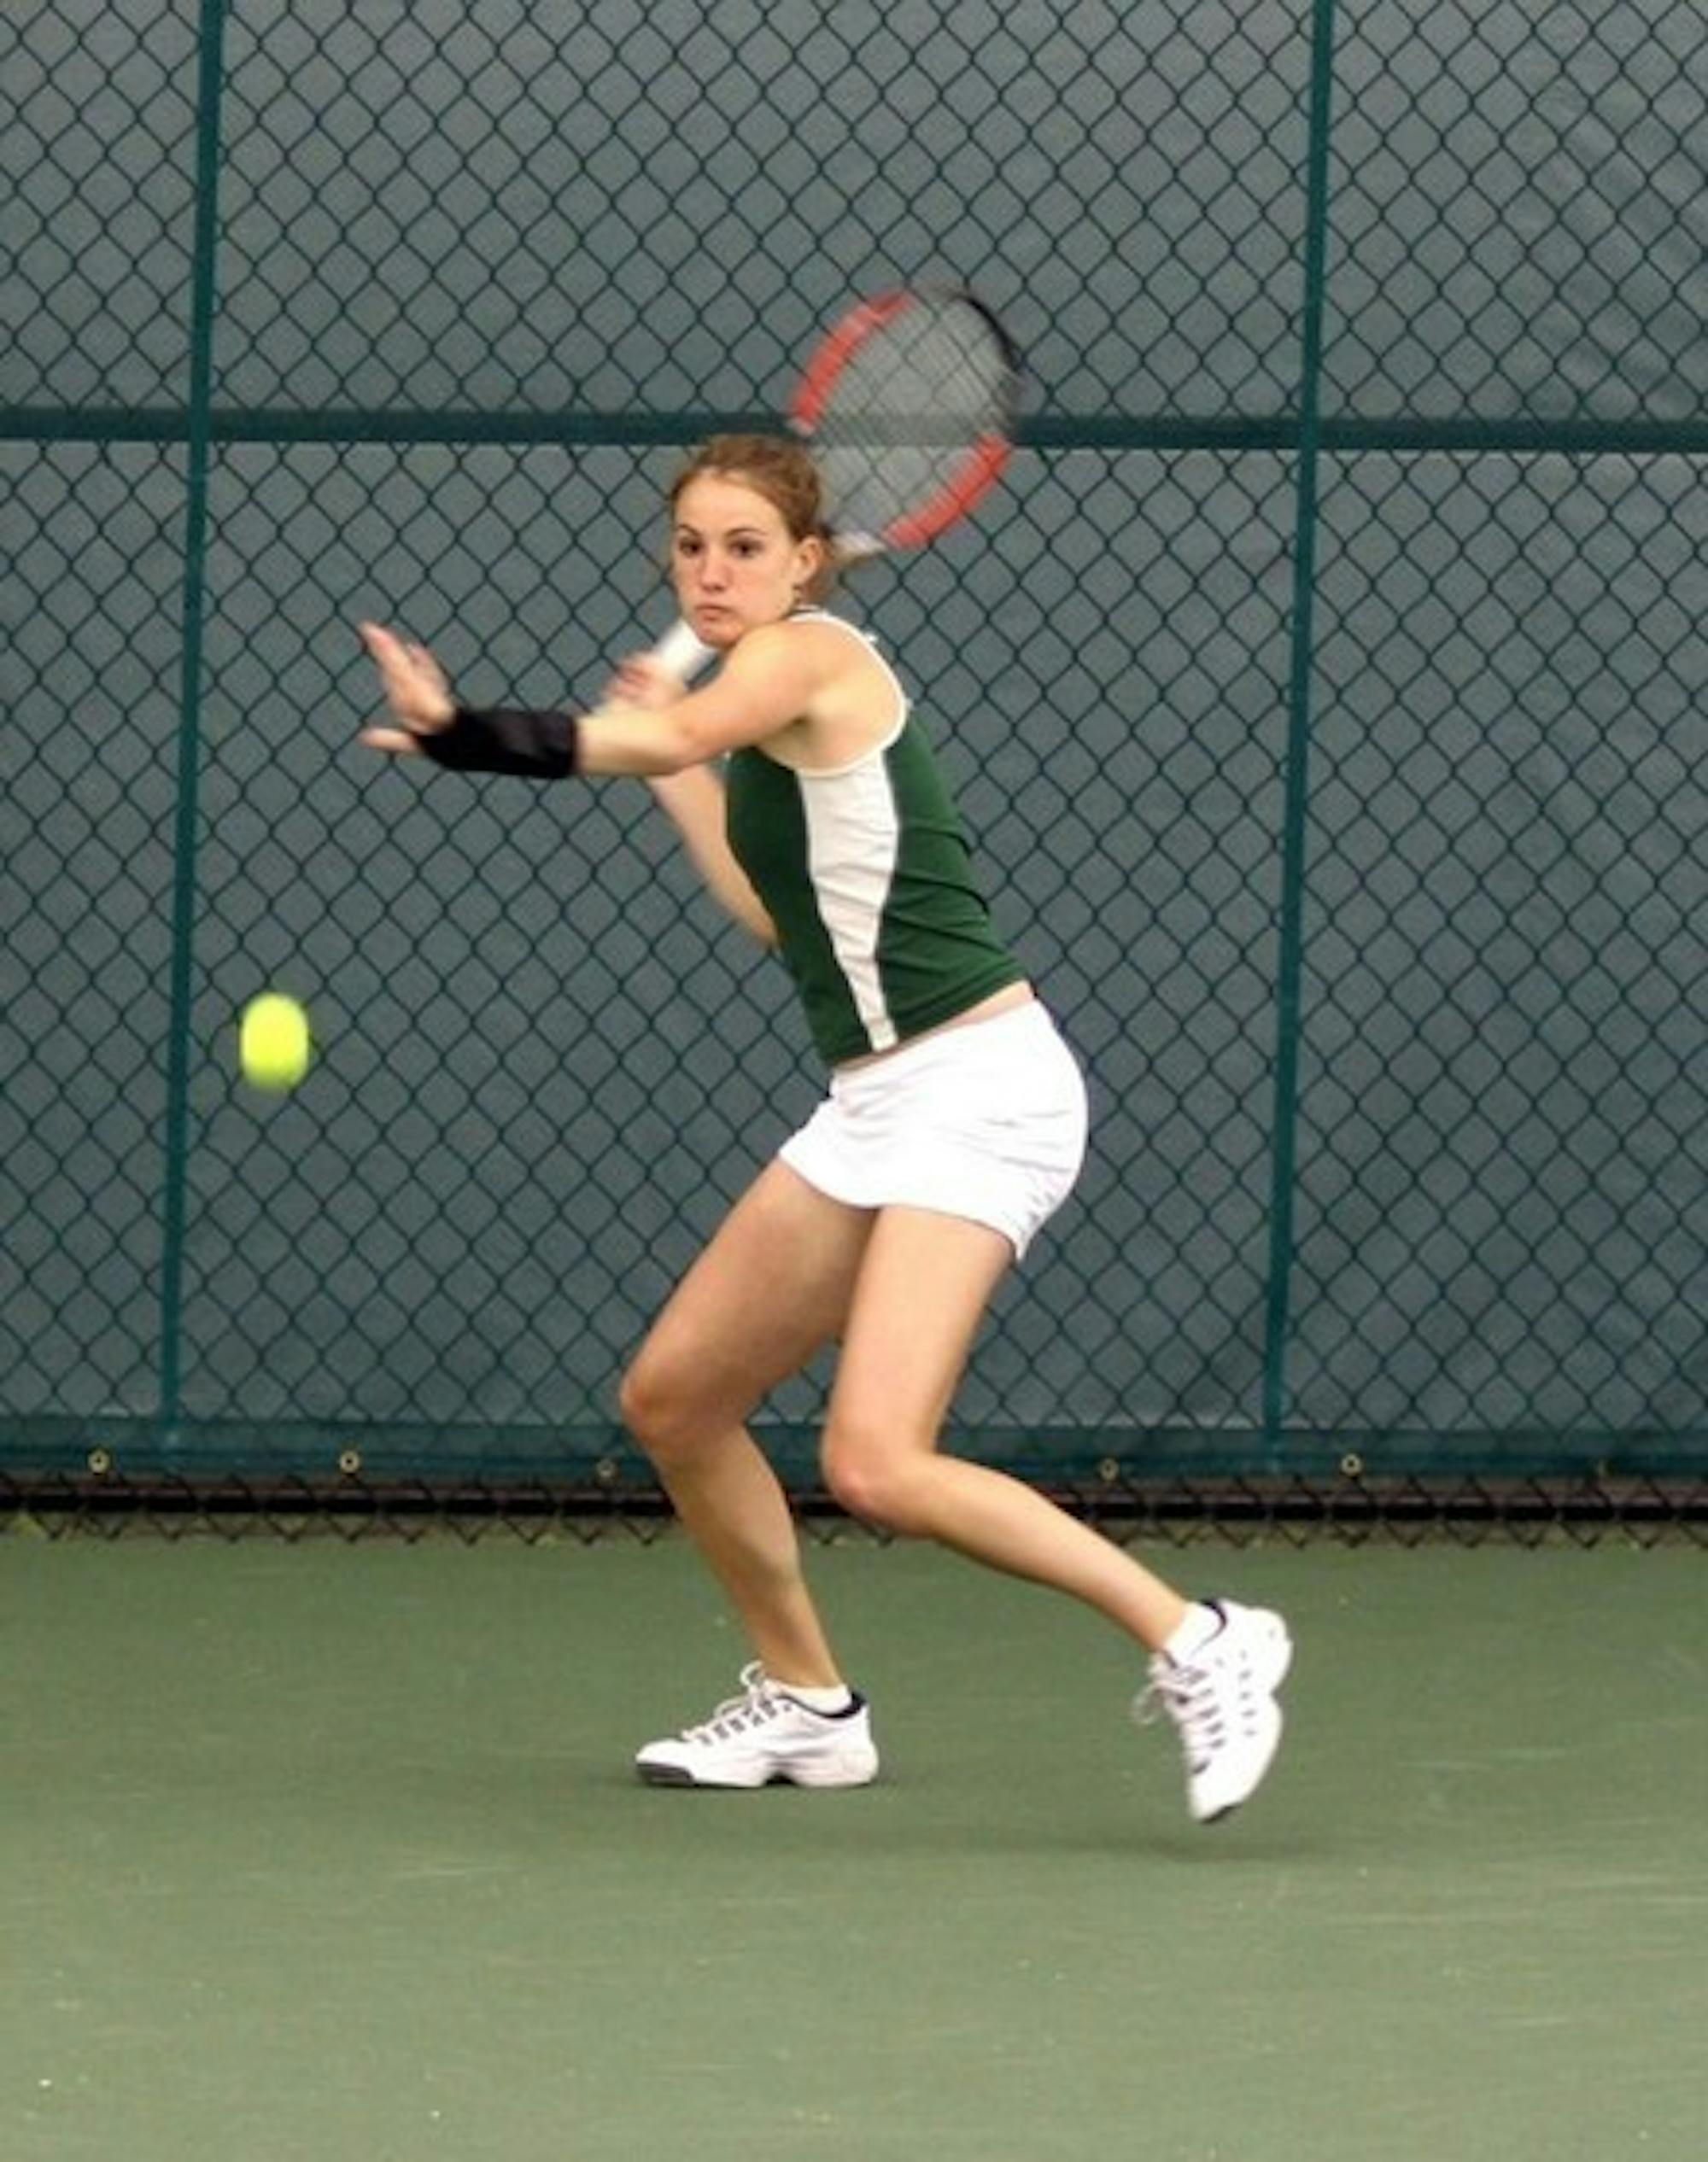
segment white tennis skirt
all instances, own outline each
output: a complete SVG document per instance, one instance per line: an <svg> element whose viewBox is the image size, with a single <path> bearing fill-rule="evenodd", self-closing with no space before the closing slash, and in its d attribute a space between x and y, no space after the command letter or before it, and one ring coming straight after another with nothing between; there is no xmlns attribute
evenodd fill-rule
<svg viewBox="0 0 1708 2162"><path fill-rule="evenodd" d="M845 1204L872 1208L900 1204L987 1224L1009 1239L1019 1259L1038 1230L1069 1194L1084 1160L1088 1125L1086 1090L1079 1066L1045 1008L1035 1000L988 1018L940 1029L870 1061L833 1072L828 1096L779 1152L782 1160L817 1189Z"/></svg>

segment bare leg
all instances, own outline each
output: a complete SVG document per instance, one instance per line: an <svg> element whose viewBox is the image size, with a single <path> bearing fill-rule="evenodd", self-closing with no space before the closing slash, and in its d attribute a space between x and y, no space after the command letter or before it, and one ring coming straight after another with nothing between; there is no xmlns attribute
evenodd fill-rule
<svg viewBox="0 0 1708 2162"><path fill-rule="evenodd" d="M841 1677L803 1575L798 1534L782 1486L744 1424L753 1408L779 1382L798 1370L840 1329L874 1215L829 1201L782 1164L772 1163L740 1201L666 1304L624 1382L624 1420L654 1463L678 1516L733 1604L757 1657L772 1678L806 1687L833 1686Z"/></svg>
<svg viewBox="0 0 1708 2162"><path fill-rule="evenodd" d="M1188 1610L1180 1593L1023 1481L991 1469L937 1453L937 1440L988 1299L1013 1255L1006 1240L985 1226L925 1211L895 1207L880 1212L860 1265L824 1437L827 1481L844 1505L903 1534L929 1538L991 1567L1068 1592L1098 1610L1152 1651L1167 1643Z"/></svg>
<svg viewBox="0 0 1708 2162"><path fill-rule="evenodd" d="M706 1437L705 1448L692 1458L657 1466L675 1510L738 1614L754 1653L772 1679L809 1688L832 1686L842 1678L802 1571L798 1536L784 1492L767 1460L743 1429Z"/></svg>

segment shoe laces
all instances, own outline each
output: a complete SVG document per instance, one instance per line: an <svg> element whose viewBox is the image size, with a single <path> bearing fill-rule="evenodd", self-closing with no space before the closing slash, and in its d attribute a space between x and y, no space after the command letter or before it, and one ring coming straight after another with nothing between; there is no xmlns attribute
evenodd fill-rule
<svg viewBox="0 0 1708 2162"><path fill-rule="evenodd" d="M1173 1721L1190 1754L1202 1760L1214 1754L1225 1738L1225 1694L1214 1668L1207 1664L1177 1664L1160 1654L1150 1662L1149 1684L1135 1701L1132 1715L1140 1726L1150 1725L1165 1714Z"/></svg>
<svg viewBox="0 0 1708 2162"><path fill-rule="evenodd" d="M781 1709L773 1686L760 1662L751 1662L740 1669L741 1693L722 1700L703 1722L684 1730L684 1740L724 1740L740 1734L775 1718Z"/></svg>

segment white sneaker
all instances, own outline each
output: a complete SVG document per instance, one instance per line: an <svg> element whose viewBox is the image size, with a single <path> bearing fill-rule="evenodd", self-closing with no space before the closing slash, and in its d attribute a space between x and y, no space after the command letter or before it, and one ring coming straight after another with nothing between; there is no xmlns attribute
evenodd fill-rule
<svg viewBox="0 0 1708 2162"><path fill-rule="evenodd" d="M1177 1662L1161 1652L1149 1660L1149 1686L1133 1701L1133 1715L1140 1725L1149 1724L1161 1708L1175 1721L1184 1753L1188 1800L1191 1814L1199 1823L1213 1823L1246 1801L1261 1782L1278 1750L1284 1721L1275 1695L1290 1665L1293 1647L1285 1624L1278 1614L1220 1599L1205 1603L1220 1616L1220 1629L1188 1661Z"/></svg>
<svg viewBox="0 0 1708 2162"><path fill-rule="evenodd" d="M642 1781L658 1785L753 1789L776 1782L821 1788L858 1786L873 1781L879 1764L865 1699L852 1692L850 1708L839 1713L821 1714L801 1703L766 1675L757 1661L741 1670L742 1693L719 1704L706 1721L642 1748L634 1762Z"/></svg>

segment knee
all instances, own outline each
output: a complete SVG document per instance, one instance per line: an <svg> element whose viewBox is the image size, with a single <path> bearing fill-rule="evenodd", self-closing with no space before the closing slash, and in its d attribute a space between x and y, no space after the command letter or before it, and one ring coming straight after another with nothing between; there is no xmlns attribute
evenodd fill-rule
<svg viewBox="0 0 1708 2162"><path fill-rule="evenodd" d="M626 1429L646 1454L656 1464L667 1465L690 1455L695 1438L704 1438L706 1421L696 1404L686 1375L644 1349L622 1377L618 1395L619 1414Z"/></svg>
<svg viewBox="0 0 1708 2162"><path fill-rule="evenodd" d="M876 1448L861 1436L833 1428L826 1431L822 1451L822 1468L828 1489L839 1507L850 1515L900 1537L931 1536L931 1524L924 1505L926 1483L921 1464L892 1447Z"/></svg>

